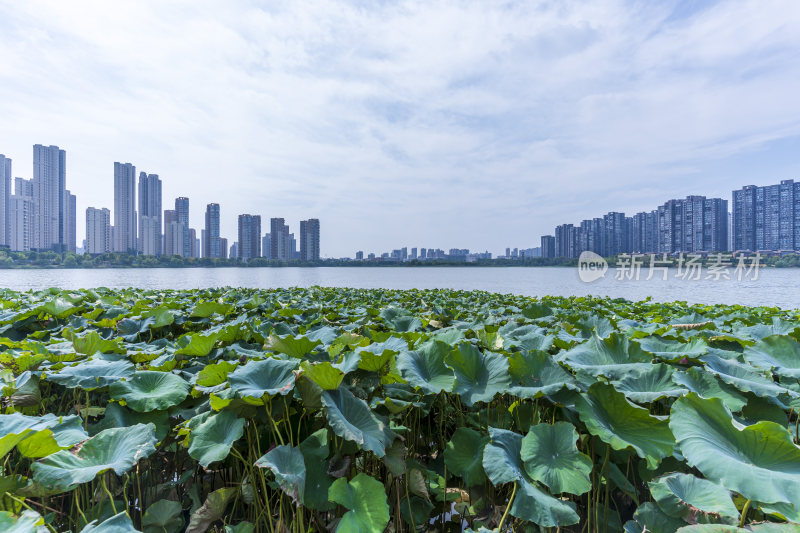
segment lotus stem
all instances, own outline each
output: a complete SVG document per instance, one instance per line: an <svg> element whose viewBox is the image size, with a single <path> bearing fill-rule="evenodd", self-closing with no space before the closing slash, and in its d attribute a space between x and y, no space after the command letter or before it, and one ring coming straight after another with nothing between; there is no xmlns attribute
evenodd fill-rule
<svg viewBox="0 0 800 533"><path fill-rule="evenodd" d="M741 516L739 524L739 527L743 527L745 524L747 515L750 507L752 503L752 499L748 499L745 503L742 509Z"/></svg>
<svg viewBox="0 0 800 533"><path fill-rule="evenodd" d="M498 531L502 533L502 527L508 514L514 500L515 495L517 487L517 482L515 481L513 486L512 493L505 510L503 515L498 525Z"/></svg>

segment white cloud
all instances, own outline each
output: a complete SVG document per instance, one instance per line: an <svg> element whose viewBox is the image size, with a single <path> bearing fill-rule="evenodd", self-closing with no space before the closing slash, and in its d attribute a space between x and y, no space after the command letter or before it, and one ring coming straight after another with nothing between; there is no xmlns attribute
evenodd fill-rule
<svg viewBox="0 0 800 533"><path fill-rule="evenodd" d="M200 229L205 203L221 202L224 235L234 238L236 214L247 212L286 217L296 229L298 219L317 216L323 220L323 255L351 255L357 249L380 251L404 245L501 249L507 246L532 246L556 224L597 216L608 210L646 210L671 197L690 193L726 195L743 183L777 179L774 174L797 168L771 157L770 142L800 137L800 56L800 5L791 1L726 1L689 12L685 3L602 0L594 2L278 2L60 2L56 0L0 4L0 151L15 159L15 175L30 176L32 143L58 144L68 150L68 185L78 196L78 207L113 205L112 161L124 160L163 177L165 207L179 194L191 197L193 225ZM750 167L721 178L726 161L764 150L763 175L753 175Z"/></svg>

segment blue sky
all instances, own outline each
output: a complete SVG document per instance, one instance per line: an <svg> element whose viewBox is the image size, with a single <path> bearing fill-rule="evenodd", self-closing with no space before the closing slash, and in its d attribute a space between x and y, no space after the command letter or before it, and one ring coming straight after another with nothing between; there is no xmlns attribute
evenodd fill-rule
<svg viewBox="0 0 800 533"><path fill-rule="evenodd" d="M78 197L78 236L83 238L86 206L113 208L113 161L124 161L162 177L165 207L180 195L190 196L192 225L200 230L206 203L221 203L223 235L234 240L238 213L285 217L296 231L299 219L321 218L323 255L333 257L405 246L503 250L507 247L532 247L557 224L599 216L610 210L632 213L653 208L670 198L696 194L729 198L733 188L800 177L800 3L795 0L700 2L641 1L537 2L267 2L148 1L0 2L0 152L14 159L14 176L31 177L33 143L56 144L68 151L68 186Z"/></svg>

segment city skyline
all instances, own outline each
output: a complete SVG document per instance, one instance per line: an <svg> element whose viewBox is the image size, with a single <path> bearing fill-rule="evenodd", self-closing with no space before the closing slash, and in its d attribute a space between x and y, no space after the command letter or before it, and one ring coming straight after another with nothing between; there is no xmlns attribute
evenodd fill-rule
<svg viewBox="0 0 800 533"><path fill-rule="evenodd" d="M191 220L202 220L205 204L218 201L228 215L221 220L221 235L234 239L238 213L284 216L293 229L309 215L326 221L325 256L352 255L351 235L362 236L357 248L378 249L387 241L498 250L497 232L520 246L536 246L531 236L550 232L553 220L580 220L598 207L634 214L662 200L697 194L727 198L734 187L800 178L800 72L795 68L800 48L800 7L796 3L731 1L639 3L605 0L557 6L536 2L442 4L325 2L317 5L285 4L262 8L241 1L217 5L122 2L118 5L26 2L0 5L0 49L5 65L0 75L0 115L13 127L0 131L0 151L14 159L15 177L31 178L30 145L44 141L68 150L70 191L77 196L79 214L90 206L111 208L110 161L127 161L164 180L163 198L191 197ZM82 217L78 217L78 235L84 234Z"/></svg>

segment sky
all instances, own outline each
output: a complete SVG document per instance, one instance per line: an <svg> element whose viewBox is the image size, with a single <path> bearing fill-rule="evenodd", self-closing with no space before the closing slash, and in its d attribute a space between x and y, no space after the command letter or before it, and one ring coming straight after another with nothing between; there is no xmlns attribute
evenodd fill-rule
<svg viewBox="0 0 800 533"><path fill-rule="evenodd" d="M508 247L533 248L560 223L576 223L614 210L632 214L690 194L729 199L734 188L800 178L800 4L797 0L665 1L333 1L80 1L0 0L0 152L14 160L13 176L32 177L32 144L58 145L67 151L67 186L77 197L78 246L85 235L85 208L113 206L113 163L120 160L163 179L163 208L170 208L176 196L190 197L190 225L201 230L206 203L221 203L221 234L234 242L239 213L261 214L264 232L271 217L284 217L297 234L300 219L320 218L323 257L352 257L357 250L378 253L401 247L466 248L498 254Z"/></svg>

